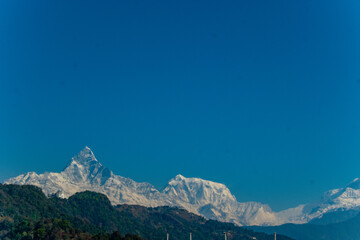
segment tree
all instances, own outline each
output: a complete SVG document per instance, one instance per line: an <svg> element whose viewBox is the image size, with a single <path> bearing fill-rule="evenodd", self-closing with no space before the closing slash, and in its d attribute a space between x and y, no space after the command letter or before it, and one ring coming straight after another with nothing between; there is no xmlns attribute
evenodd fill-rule
<svg viewBox="0 0 360 240"><path fill-rule="evenodd" d="M114 231L111 236L110 239L111 240L122 240L124 238L122 234L118 231Z"/></svg>

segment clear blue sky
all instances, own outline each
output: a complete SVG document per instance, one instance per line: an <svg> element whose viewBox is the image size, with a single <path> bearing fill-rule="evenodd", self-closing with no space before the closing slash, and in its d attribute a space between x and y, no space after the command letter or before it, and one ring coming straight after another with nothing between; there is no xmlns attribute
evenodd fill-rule
<svg viewBox="0 0 360 240"><path fill-rule="evenodd" d="M323 191L342 186L360 175L360 2L356 0L340 1L327 0L311 1L268 0L220 1L168 1L28 1L2 0L0 4L0 181L28 171L61 171L71 157L88 144L100 161L116 173L140 181L147 181L160 188L171 178L180 173L187 177L198 177L225 183L240 201L254 200L269 204L275 211L317 199Z"/></svg>

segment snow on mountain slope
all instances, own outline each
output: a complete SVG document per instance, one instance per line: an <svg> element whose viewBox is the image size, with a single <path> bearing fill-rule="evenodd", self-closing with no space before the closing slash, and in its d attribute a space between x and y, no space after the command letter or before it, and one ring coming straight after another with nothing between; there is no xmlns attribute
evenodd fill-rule
<svg viewBox="0 0 360 240"><path fill-rule="evenodd" d="M356 178L349 184L345 188L334 189L324 193L321 199L317 202L308 204L304 207L304 211L308 220L316 218L321 218L324 214L329 213L336 211L360 210L360 179Z"/></svg>
<svg viewBox="0 0 360 240"><path fill-rule="evenodd" d="M319 201L298 206L298 207L289 209L276 213L278 224L289 223L306 223L316 219L320 219L329 214L338 213L338 218L342 215L349 215L345 212L349 211L353 212L350 215L354 215L354 211L360 212L360 179L356 178L349 184L343 188L335 189L325 192ZM316 221L320 223L322 221Z"/></svg>
<svg viewBox="0 0 360 240"><path fill-rule="evenodd" d="M121 204L125 203L142 205L147 207L154 206L165 205L168 203L161 198L162 194L149 183L138 183L130 179L115 175L114 173L100 164L97 160L91 150L86 146L77 156L73 157L64 170L59 173L52 173L37 174L33 172L20 175L4 182L7 184L30 184L40 187L46 195L56 194L66 198L78 192L89 190L103 193L107 195L113 204Z"/></svg>
<svg viewBox="0 0 360 240"><path fill-rule="evenodd" d="M176 197L180 201L189 203L193 205L202 205L211 202L214 204L222 204L230 202L236 202L236 198L232 195L229 189L223 184L213 182L205 180L198 178L186 178L181 175L177 175L175 178L170 180L168 184L162 191L170 196Z"/></svg>
<svg viewBox="0 0 360 240"><path fill-rule="evenodd" d="M262 224L274 221L274 214L268 206L255 202L241 203L237 202L236 198L224 184L212 182L198 178L186 178L181 175L177 175L174 179L170 180L167 186L164 188L163 193L170 197L172 199L175 206L180 206L188 210L202 215L208 218L226 222L231 222L240 225L247 225Z"/></svg>
<svg viewBox="0 0 360 240"><path fill-rule="evenodd" d="M73 157L64 170L59 173L49 173L37 174L34 172L23 174L5 181L6 184L28 184L35 185L43 189L44 193L48 195L56 194L61 197L67 198L77 192L88 190L104 193L114 205L119 204L135 204L148 207L165 206L176 206L181 207L191 212L205 216L206 218L235 223L239 225L244 225L261 224L273 221L274 215L269 207L262 204L253 202L247 203L239 203L224 184L217 183L196 178L186 178L180 175L169 181L168 185L161 192L154 188L154 186L148 183L139 183L127 178L116 175L111 171L99 163L90 149L86 146L77 156Z"/></svg>
<svg viewBox="0 0 360 240"><path fill-rule="evenodd" d="M59 173L48 172L41 174L30 172L7 180L4 184L30 184L42 188L45 194L50 195L55 194L66 199L77 192L88 190L104 193L114 205L121 204L134 204L148 207L165 206L177 206L210 219L234 223L238 225L278 225L286 223L305 223L315 219L321 219L325 214L340 211L360 211L360 179L356 179L344 188L336 189L326 192L319 201L278 212L273 212L269 206L256 202L238 202L227 187L223 184L196 178L189 178L179 175L169 181L162 191L157 190L154 186L148 183L139 183L127 178L116 175L98 162L90 148L85 147L79 154L72 158L64 170Z"/></svg>

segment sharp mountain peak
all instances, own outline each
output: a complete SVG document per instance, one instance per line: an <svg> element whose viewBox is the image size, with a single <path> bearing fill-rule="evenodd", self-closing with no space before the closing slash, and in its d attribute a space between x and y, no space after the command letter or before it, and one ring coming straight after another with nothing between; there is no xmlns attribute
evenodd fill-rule
<svg viewBox="0 0 360 240"><path fill-rule="evenodd" d="M304 223L316 218L321 218L325 213L342 209L360 209L360 179L355 179L344 188L331 190L324 195L322 200L279 212L273 212L267 205L257 202L238 202L235 197L224 184L196 178L187 178L179 174L169 181L166 187L160 191L156 189L149 183L140 183L128 178L113 174L109 169L101 165L90 148L87 146L74 156L63 171L40 174L33 172L23 174L5 181L5 184L28 184L38 186L48 195L56 194L66 198L76 193L88 190L102 193L107 195L113 205L122 204L142 205L147 207L168 206L176 206L211 219L243 225L277 225L285 223Z"/></svg>

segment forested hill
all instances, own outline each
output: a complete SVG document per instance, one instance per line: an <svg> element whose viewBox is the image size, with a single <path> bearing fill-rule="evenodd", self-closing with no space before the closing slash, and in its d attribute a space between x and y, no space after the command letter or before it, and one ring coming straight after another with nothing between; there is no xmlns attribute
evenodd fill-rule
<svg viewBox="0 0 360 240"><path fill-rule="evenodd" d="M166 233L170 233L170 239L188 239L191 231L194 240L203 239L223 239L224 232L228 232L228 239L236 239L243 240L247 239L272 240L274 236L237 227L232 224L208 220L180 209L167 207L149 208L137 206L121 205L113 207L105 195L88 191L76 194L68 199L62 199L55 197L47 198L39 188L34 186L4 185L0 184L0 239L7 239L120 239L166 239ZM286 240L291 238L279 235L278 240Z"/></svg>

